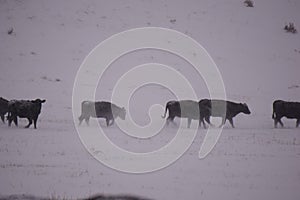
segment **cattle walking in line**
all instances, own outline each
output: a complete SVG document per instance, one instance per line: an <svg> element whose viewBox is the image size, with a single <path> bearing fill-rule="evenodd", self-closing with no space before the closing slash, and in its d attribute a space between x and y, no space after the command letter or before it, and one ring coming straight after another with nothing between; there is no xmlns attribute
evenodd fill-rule
<svg viewBox="0 0 300 200"><path fill-rule="evenodd" d="M8 111L8 103L9 101L1 97L0 98L0 116L3 123L5 123L5 115Z"/></svg>
<svg viewBox="0 0 300 200"><path fill-rule="evenodd" d="M284 126L281 120L282 117L285 117L289 119L296 119L296 127L298 127L300 123L300 102L289 102L281 100L277 100L273 102L273 112L272 117L274 120L274 127L277 128L278 121L280 124L282 128Z"/></svg>
<svg viewBox="0 0 300 200"><path fill-rule="evenodd" d="M165 118L166 116L167 110L169 114L166 120L166 125L168 125L170 121L171 122L175 124L174 119L176 117L183 118L187 118L188 122L187 127L190 128L191 122L194 118L194 120L199 120L200 118L200 110L199 103L195 101L191 100L185 100L177 101L173 100L168 102L167 103L165 107L165 112L162 118ZM205 124L204 120L198 122L200 127L202 121L204 128L206 128L206 124Z"/></svg>
<svg viewBox="0 0 300 200"><path fill-rule="evenodd" d="M119 117L123 120L125 120L126 115L126 111L124 107L121 108L114 104L109 102L103 101L97 102L87 101L83 101L81 105L81 115L79 118L79 125L81 124L84 119L88 126L90 117L97 118L105 118L106 120L106 125L109 126L113 125L116 118Z"/></svg>
<svg viewBox="0 0 300 200"><path fill-rule="evenodd" d="M35 100L12 100L8 102L8 124L10 127L13 120L16 126L18 126L18 122L17 118L27 118L29 122L27 126L25 126L25 128L29 128L33 121L35 130L37 127L37 123L38 117L41 111L42 104L46 102L46 100L37 99Z"/></svg>
<svg viewBox="0 0 300 200"><path fill-rule="evenodd" d="M248 114L252 114L251 113L246 103L237 103L229 101L221 100L217 100L203 99L199 101L199 104L202 109L200 111L200 121L204 119L208 120L209 125L210 123L210 116L217 117L222 117L222 122L220 126L220 127L224 125L227 119L228 119L233 129L235 127L233 122L233 118L240 113Z"/></svg>

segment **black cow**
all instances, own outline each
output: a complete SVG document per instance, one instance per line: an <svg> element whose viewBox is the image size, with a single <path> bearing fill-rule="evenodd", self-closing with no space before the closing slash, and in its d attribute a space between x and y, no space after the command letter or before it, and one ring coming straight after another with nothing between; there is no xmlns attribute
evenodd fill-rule
<svg viewBox="0 0 300 200"><path fill-rule="evenodd" d="M46 100L37 99L35 100L12 100L8 102L8 122L10 127L13 120L16 126L18 126L18 122L17 117L23 118L27 118L29 122L27 126L25 126L25 128L29 128L33 121L35 130L36 128L38 117L41 111L42 103L46 102Z"/></svg>
<svg viewBox="0 0 300 200"><path fill-rule="evenodd" d="M192 119L197 120L201 119L200 118L201 107L200 107L198 102L191 100L187 100L177 101L173 100L168 102L167 103L165 107L165 112L162 118L165 118L166 116L167 110L169 113L169 115L166 120L166 125L168 125L170 121L173 123L174 123L174 118L176 117L183 118L187 118L188 122L187 127L190 128L190 126ZM199 126L201 126L201 122L203 123L204 128L206 128L206 125L203 119L201 121L199 121Z"/></svg>
<svg viewBox="0 0 300 200"><path fill-rule="evenodd" d="M278 121L282 127L284 126L281 120L282 117L285 117L289 119L297 119L296 123L296 127L298 127L300 123L300 102L288 102L280 100L277 100L273 102L273 112L272 117L274 120L274 127L277 128Z"/></svg>
<svg viewBox="0 0 300 200"><path fill-rule="evenodd" d="M8 111L8 103L9 101L1 97L0 98L0 115L1 119L3 122L4 124L5 122L4 117L5 115Z"/></svg>
<svg viewBox="0 0 300 200"><path fill-rule="evenodd" d="M227 119L228 119L232 127L233 128L234 128L233 117L240 113L249 114L251 113L246 103L236 103L229 101L221 100L217 100L203 99L199 101L199 104L202 109L200 111L200 122L202 119L202 122L204 117L208 122L210 125L210 119L209 121L210 116L217 117L222 117L222 122L220 126L220 127L224 125Z"/></svg>
<svg viewBox="0 0 300 200"><path fill-rule="evenodd" d="M103 101L97 102L87 101L83 101L81 105L81 115L79 118L79 125L81 124L84 119L89 126L89 121L90 117L99 118L105 118L106 120L106 124L107 126L111 126L114 122L115 118L119 117L123 120L125 120L126 115L126 111L124 107L121 108L114 104L109 102ZM112 121L111 123L109 122Z"/></svg>

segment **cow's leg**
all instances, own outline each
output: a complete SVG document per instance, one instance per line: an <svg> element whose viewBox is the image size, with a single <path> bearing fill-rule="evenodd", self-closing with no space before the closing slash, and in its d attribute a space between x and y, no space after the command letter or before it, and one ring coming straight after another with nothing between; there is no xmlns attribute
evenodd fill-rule
<svg viewBox="0 0 300 200"><path fill-rule="evenodd" d="M33 119L34 125L35 130L37 127L37 119L39 118L35 118Z"/></svg>
<svg viewBox="0 0 300 200"><path fill-rule="evenodd" d="M192 119L190 118L188 118L188 122L187 127L190 128L191 123Z"/></svg>
<svg viewBox="0 0 300 200"><path fill-rule="evenodd" d="M281 118L280 117L277 121L280 123L281 127L284 127L284 125L282 121L281 122Z"/></svg>
<svg viewBox="0 0 300 200"><path fill-rule="evenodd" d="M8 126L11 126L12 121L12 117L10 113L9 113L7 117L8 122Z"/></svg>
<svg viewBox="0 0 300 200"><path fill-rule="evenodd" d="M235 128L233 121L233 118L229 118L231 119L228 119L233 129L234 128Z"/></svg>
<svg viewBox="0 0 300 200"><path fill-rule="evenodd" d="M171 119L170 116L166 119L166 126L168 126Z"/></svg>
<svg viewBox="0 0 300 200"><path fill-rule="evenodd" d="M300 119L297 119L296 124L296 128L299 127L300 123Z"/></svg>
<svg viewBox="0 0 300 200"><path fill-rule="evenodd" d="M168 126L169 124L169 119L167 117L166 121L165 126Z"/></svg>
<svg viewBox="0 0 300 200"><path fill-rule="evenodd" d="M203 118L199 121L199 127L201 127L201 121L205 130L207 127L205 122Z"/></svg>
<svg viewBox="0 0 300 200"><path fill-rule="evenodd" d="M110 126L114 124L114 118L112 118L111 121Z"/></svg>
<svg viewBox="0 0 300 200"><path fill-rule="evenodd" d="M110 125L110 123L109 125L110 119L108 118L106 118L106 123L107 127Z"/></svg>
<svg viewBox="0 0 300 200"><path fill-rule="evenodd" d="M5 123L4 116L5 115L1 115L1 119L3 123Z"/></svg>
<svg viewBox="0 0 300 200"><path fill-rule="evenodd" d="M278 121L275 117L274 120L274 128L277 128Z"/></svg>
<svg viewBox="0 0 300 200"><path fill-rule="evenodd" d="M10 118L8 118L8 125L10 128L12 121L12 119Z"/></svg>
<svg viewBox="0 0 300 200"><path fill-rule="evenodd" d="M10 113L9 114L7 117L8 122L8 126L11 126L11 123L14 122L17 127L18 125L17 116L15 116Z"/></svg>
<svg viewBox="0 0 300 200"><path fill-rule="evenodd" d="M16 115L15 117L14 115L13 120L16 126L18 126L18 119Z"/></svg>
<svg viewBox="0 0 300 200"><path fill-rule="evenodd" d="M166 125L168 126L171 120L172 119L168 118L166 120Z"/></svg>
<svg viewBox="0 0 300 200"><path fill-rule="evenodd" d="M199 127L201 127L201 123L203 123L203 126L206 130L206 125L204 121L204 118L202 117L200 117L199 122Z"/></svg>
<svg viewBox="0 0 300 200"><path fill-rule="evenodd" d="M203 123L202 121L204 129L208 128L207 127L205 121L203 119Z"/></svg>
<svg viewBox="0 0 300 200"><path fill-rule="evenodd" d="M79 124L80 126L85 117L84 118L83 114L78 118L79 120Z"/></svg>
<svg viewBox="0 0 300 200"><path fill-rule="evenodd" d="M199 121L199 127L201 127L201 123L204 121L203 117L200 116ZM203 125L204 125L204 124L203 123Z"/></svg>
<svg viewBox="0 0 300 200"><path fill-rule="evenodd" d="M210 116L207 116L204 118L205 120L210 126L214 126L215 125L211 124L210 120Z"/></svg>
<svg viewBox="0 0 300 200"><path fill-rule="evenodd" d="M174 122L174 118L176 117L169 116L166 120L166 125L169 125L169 122L171 122L175 125L177 124Z"/></svg>
<svg viewBox="0 0 300 200"><path fill-rule="evenodd" d="M175 117L171 119L171 121L176 127L177 125L174 121L174 119Z"/></svg>
<svg viewBox="0 0 300 200"><path fill-rule="evenodd" d="M222 121L220 126L218 127L220 128L224 125L226 121L226 117L222 117Z"/></svg>
<svg viewBox="0 0 300 200"><path fill-rule="evenodd" d="M25 126L25 128L29 128L32 123L32 119L31 118L27 118L29 122L27 126Z"/></svg>
<svg viewBox="0 0 300 200"><path fill-rule="evenodd" d="M91 118L86 116L85 119L86 124L89 126L89 119Z"/></svg>

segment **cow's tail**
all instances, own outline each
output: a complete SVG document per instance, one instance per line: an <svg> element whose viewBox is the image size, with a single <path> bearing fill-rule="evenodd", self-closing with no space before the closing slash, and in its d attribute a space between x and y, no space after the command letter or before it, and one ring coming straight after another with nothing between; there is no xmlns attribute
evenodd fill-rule
<svg viewBox="0 0 300 200"><path fill-rule="evenodd" d="M276 101L274 101L273 104L273 108L272 119L275 119L276 117L275 107Z"/></svg>
<svg viewBox="0 0 300 200"><path fill-rule="evenodd" d="M166 116L167 111L169 106L168 107L168 102L165 107L165 111L164 115L160 116L163 118L167 117Z"/></svg>

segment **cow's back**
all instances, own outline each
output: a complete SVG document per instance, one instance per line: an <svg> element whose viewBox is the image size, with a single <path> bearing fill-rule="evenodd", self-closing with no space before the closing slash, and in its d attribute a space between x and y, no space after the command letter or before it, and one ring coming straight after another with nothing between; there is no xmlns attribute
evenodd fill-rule
<svg viewBox="0 0 300 200"><path fill-rule="evenodd" d="M283 101L275 105L277 106L276 109L278 110L274 111L288 118L295 118L300 119L300 103L298 102L287 102Z"/></svg>
<svg viewBox="0 0 300 200"><path fill-rule="evenodd" d="M30 102L25 100L13 100L9 102L8 105L9 112L13 115L18 116L22 118L28 116L30 113Z"/></svg>
<svg viewBox="0 0 300 200"><path fill-rule="evenodd" d="M103 101L99 101L101 102L96 102L95 105L96 116L99 118L102 117L106 117L104 118L108 117L111 118L113 115L112 111L112 107L115 106L115 105L109 102Z"/></svg>
<svg viewBox="0 0 300 200"><path fill-rule="evenodd" d="M83 101L81 107L83 116L89 116L99 118L112 118L113 114L113 111L117 111L119 107L109 102L103 101L94 102L90 101Z"/></svg>
<svg viewBox="0 0 300 200"><path fill-rule="evenodd" d="M8 112L9 112L14 115L18 116L22 118L33 117L35 117L39 115L41 111L41 104L39 103L33 103L32 101L26 100L12 100L8 102Z"/></svg>
<svg viewBox="0 0 300 200"><path fill-rule="evenodd" d="M89 101L83 101L81 104L81 109L82 115L87 116L96 117L95 106L95 102Z"/></svg>
<svg viewBox="0 0 300 200"><path fill-rule="evenodd" d="M211 112L211 116L222 116L226 115L226 111L229 111L231 106L232 106L231 103L233 102L226 101L224 100L214 99L212 100L211 100L210 104Z"/></svg>
<svg viewBox="0 0 300 200"><path fill-rule="evenodd" d="M195 101L191 100L181 100L183 101L179 101L180 109L181 118L182 117L184 118L199 119L200 114L199 107L199 103Z"/></svg>

